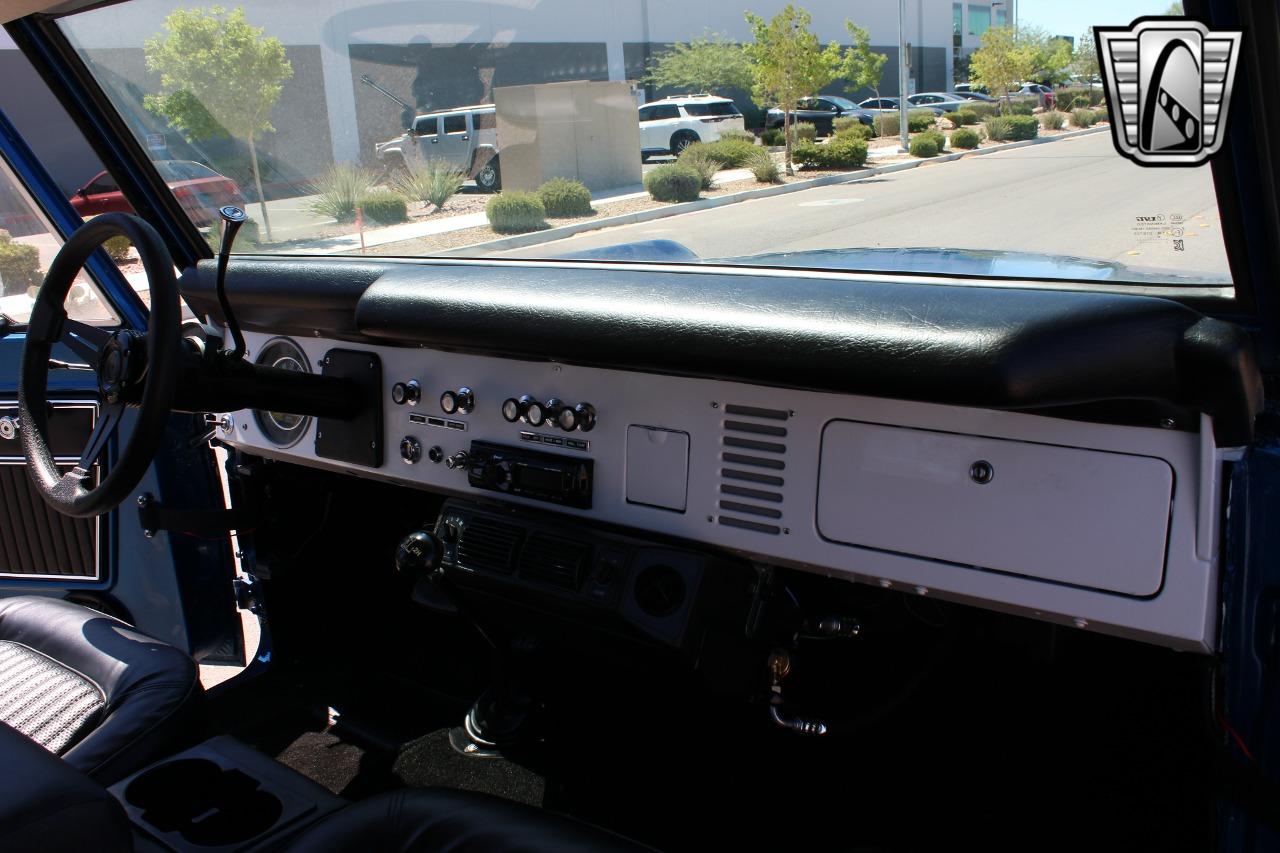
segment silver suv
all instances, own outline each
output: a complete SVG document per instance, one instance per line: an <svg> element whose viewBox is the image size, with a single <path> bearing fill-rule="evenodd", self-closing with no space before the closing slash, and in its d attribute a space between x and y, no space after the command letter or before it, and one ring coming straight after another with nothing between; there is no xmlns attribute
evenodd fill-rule
<svg viewBox="0 0 1280 853"><path fill-rule="evenodd" d="M444 161L467 173L481 191L494 192L501 188L495 106L491 104L460 107L416 116L410 129L400 136L374 146L379 162L389 169L406 168L416 170L432 160Z"/></svg>

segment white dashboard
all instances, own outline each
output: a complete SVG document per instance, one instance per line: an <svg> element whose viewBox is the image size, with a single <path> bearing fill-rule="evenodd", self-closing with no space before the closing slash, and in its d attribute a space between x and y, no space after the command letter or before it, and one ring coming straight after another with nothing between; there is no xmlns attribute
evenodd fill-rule
<svg viewBox="0 0 1280 853"><path fill-rule="evenodd" d="M751 558L926 596L937 596L1089 630L1098 630L1188 650L1211 651L1215 645L1221 455L1206 417L1199 434L1155 428L1107 425L1033 415L412 348L355 344L312 338L294 340L316 373L334 348L369 352L380 360L383 408L381 463L374 468L316 454L317 421L301 422L289 447L269 438L252 411L231 412L220 439L247 452L444 493L492 498L728 549ZM469 484L465 466L446 463L472 450L472 442L486 442L592 462L591 506L579 508L479 490ZM590 431L506 420L503 401L523 398L591 405L596 419ZM466 388L474 395L471 411L444 411L440 395ZM421 390L417 402L394 403L393 386L413 380ZM251 359L273 340L272 335L246 333ZM422 456L409 465L399 451L406 437L417 443Z"/></svg>

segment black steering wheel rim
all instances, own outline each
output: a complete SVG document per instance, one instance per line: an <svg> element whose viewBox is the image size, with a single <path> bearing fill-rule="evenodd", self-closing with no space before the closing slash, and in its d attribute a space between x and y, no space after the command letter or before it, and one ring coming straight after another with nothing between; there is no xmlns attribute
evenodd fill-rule
<svg viewBox="0 0 1280 853"><path fill-rule="evenodd" d="M124 501L141 480L157 452L167 424L181 370L181 341L179 295L172 259L158 232L140 217L113 212L96 217L76 230L58 252L37 294L29 323L22 357L19 392L19 411L22 442L31 479L44 500L59 512L74 517L92 517L106 513ZM149 281L151 305L145 339L128 330L96 333L98 364L93 365L101 399L97 422L78 464L70 472L60 473L48 443L48 378L52 346L73 326L87 333L96 330L68 319L63 305L78 273L93 252L108 239L126 236L136 248ZM95 487L88 487L93 469L118 426L126 406L127 367L130 350L145 342L145 371L136 380L142 391L137 397L138 414L129 438L107 474Z"/></svg>

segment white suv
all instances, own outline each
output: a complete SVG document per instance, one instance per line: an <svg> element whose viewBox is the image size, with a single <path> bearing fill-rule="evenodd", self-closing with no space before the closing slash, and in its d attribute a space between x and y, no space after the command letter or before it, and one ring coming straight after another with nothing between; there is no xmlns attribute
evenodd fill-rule
<svg viewBox="0 0 1280 853"><path fill-rule="evenodd" d="M677 155L692 143L717 141L723 131L730 129L745 130L743 116L731 100L706 94L671 97L648 103L639 108L640 143L642 162L655 155L672 154Z"/></svg>

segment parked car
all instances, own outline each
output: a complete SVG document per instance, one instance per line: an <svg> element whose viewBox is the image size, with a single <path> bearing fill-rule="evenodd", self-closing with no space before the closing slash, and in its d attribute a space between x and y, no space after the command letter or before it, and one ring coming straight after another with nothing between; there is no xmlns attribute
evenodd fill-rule
<svg viewBox="0 0 1280 853"><path fill-rule="evenodd" d="M827 135L832 132L834 119L842 117L850 117L858 119L862 124L868 125L872 124L874 114L860 108L857 104L848 99L836 96L823 95L801 98L797 103L797 107L791 116L791 122L806 122L814 124L819 135ZM765 128L783 127L783 112L778 106L768 110L765 120Z"/></svg>
<svg viewBox="0 0 1280 853"><path fill-rule="evenodd" d="M642 162L650 157L668 154L677 155L690 145L699 142L713 142L719 139L722 132L730 129L745 130L742 114L731 100L708 94L697 94L664 98L639 107L640 140Z"/></svg>
<svg viewBox="0 0 1280 853"><path fill-rule="evenodd" d="M176 198L197 226L206 227L217 221L217 210L225 205L245 206L245 198L235 181L197 162L185 160L155 160L156 169L164 179ZM74 209L84 218L111 212L134 213L133 209L112 177L104 171L97 174L71 196L70 201Z"/></svg>
<svg viewBox="0 0 1280 853"><path fill-rule="evenodd" d="M966 83L958 83L954 88L955 93L963 95L977 94L990 96L988 90L983 84Z"/></svg>
<svg viewBox="0 0 1280 853"><path fill-rule="evenodd" d="M899 100L895 98L870 98L858 104L860 108L872 113L897 112L900 108ZM918 106L912 103L908 97L908 109L921 109L925 108L932 109L936 116L942 116L947 110L932 104Z"/></svg>
<svg viewBox="0 0 1280 853"><path fill-rule="evenodd" d="M483 192L495 192L501 188L501 180L496 122L496 107L492 104L466 106L416 116L409 130L400 136L375 146L376 158L388 169L417 169L432 160L441 160L463 171Z"/></svg>
<svg viewBox="0 0 1280 853"><path fill-rule="evenodd" d="M957 91L952 93L959 98L970 101L974 101L988 103L995 103L997 100L984 92L974 91L960 91L957 87Z"/></svg>
<svg viewBox="0 0 1280 853"><path fill-rule="evenodd" d="M965 106L966 99L956 94L944 92L928 92L909 96L907 101L915 107L928 107L941 109L945 112L953 112Z"/></svg>
<svg viewBox="0 0 1280 853"><path fill-rule="evenodd" d="M1047 85L1031 82L1023 82L1016 88L1011 87L1008 93L1009 100L1035 100L1037 105L1046 109L1053 109L1055 98L1053 89Z"/></svg>

